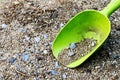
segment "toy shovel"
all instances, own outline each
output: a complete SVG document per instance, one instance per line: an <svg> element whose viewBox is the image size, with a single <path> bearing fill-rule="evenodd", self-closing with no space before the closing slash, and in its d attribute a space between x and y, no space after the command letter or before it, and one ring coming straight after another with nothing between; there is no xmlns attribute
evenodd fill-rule
<svg viewBox="0 0 120 80"><path fill-rule="evenodd" d="M92 50L82 57L66 65L67 64L62 64L70 68L73 68L79 66L81 64L93 54L103 43L107 38L109 34L111 29L111 25L109 20L108 17L115 11L120 7L120 0L110 0L112 1L108 4L109 5L102 10L103 11L91 10L87 10L80 12L73 17L73 18L68 21L68 22L58 34L53 43L52 48L53 54L58 61L59 61L58 57L62 50L63 50L68 47L69 47L70 44L74 42L74 43L82 41L85 38L90 38L88 39L92 38L96 40L97 40L97 44L96 45ZM61 63L63 63L62 61Z"/></svg>

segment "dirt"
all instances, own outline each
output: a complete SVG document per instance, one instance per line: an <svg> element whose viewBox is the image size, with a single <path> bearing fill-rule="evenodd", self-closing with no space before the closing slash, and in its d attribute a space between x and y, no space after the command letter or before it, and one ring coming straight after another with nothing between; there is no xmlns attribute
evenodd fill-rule
<svg viewBox="0 0 120 80"><path fill-rule="evenodd" d="M70 47L61 51L58 56L59 61L63 64L66 65L67 65L81 58L82 57L83 57L91 51L92 51L97 44L97 41L93 39L84 39L80 42L70 44Z"/></svg>
<svg viewBox="0 0 120 80"><path fill-rule="evenodd" d="M80 66L76 68L72 69L66 67L59 63L53 56L51 49L51 45L57 34L63 26L63 25L67 23L67 21L77 13L83 10L90 9L101 10L111 1L109 0L3 0L0 4L1 8L0 13L0 80L120 80L120 10L116 11L109 19L110 19L112 27L111 28L111 32L108 38L108 39L99 50Z"/></svg>

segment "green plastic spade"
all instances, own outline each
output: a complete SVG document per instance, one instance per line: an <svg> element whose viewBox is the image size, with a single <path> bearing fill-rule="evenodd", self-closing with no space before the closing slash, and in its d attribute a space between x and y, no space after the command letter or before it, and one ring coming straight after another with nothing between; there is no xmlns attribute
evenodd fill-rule
<svg viewBox="0 0 120 80"><path fill-rule="evenodd" d="M70 45L70 43L76 42L80 42L82 39L87 38L93 38L97 40L98 41L97 45L93 48L93 50L88 53L88 54L73 62L68 64L69 65L64 65L70 68L73 68L78 66L84 62L89 57L100 47L107 38L109 34L111 29L111 25L109 20L108 17L115 11L120 7L120 0L111 0L111 1L105 9L101 11L93 10L86 10L81 12L76 15L71 19L68 22L59 33L53 43L52 48L53 54L59 62L58 56L62 50L63 50Z"/></svg>

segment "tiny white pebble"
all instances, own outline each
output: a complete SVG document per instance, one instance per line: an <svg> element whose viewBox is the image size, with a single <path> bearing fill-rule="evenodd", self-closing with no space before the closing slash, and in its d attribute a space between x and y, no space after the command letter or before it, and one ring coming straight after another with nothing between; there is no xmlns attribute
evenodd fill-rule
<svg viewBox="0 0 120 80"><path fill-rule="evenodd" d="M81 56L84 56L84 54L81 54Z"/></svg>
<svg viewBox="0 0 120 80"><path fill-rule="evenodd" d="M0 55L4 53L2 52L0 52Z"/></svg>
<svg viewBox="0 0 120 80"><path fill-rule="evenodd" d="M95 69L100 69L100 66L96 66Z"/></svg>
<svg viewBox="0 0 120 80"><path fill-rule="evenodd" d="M48 38L48 35L46 34L42 34L43 38L46 39Z"/></svg>
<svg viewBox="0 0 120 80"><path fill-rule="evenodd" d="M67 68L67 67L63 67L65 71Z"/></svg>
<svg viewBox="0 0 120 80"><path fill-rule="evenodd" d="M54 44L52 43L54 42L49 42L50 45Z"/></svg>
<svg viewBox="0 0 120 80"><path fill-rule="evenodd" d="M8 26L9 25L3 24L2 23L2 28L7 28Z"/></svg>
<svg viewBox="0 0 120 80"><path fill-rule="evenodd" d="M76 53L73 52L69 52L68 55L70 57L74 55Z"/></svg>
<svg viewBox="0 0 120 80"><path fill-rule="evenodd" d="M40 42L40 37L35 37L34 40L36 42Z"/></svg>
<svg viewBox="0 0 120 80"><path fill-rule="evenodd" d="M49 4L52 4L52 1L49 1Z"/></svg>
<svg viewBox="0 0 120 80"><path fill-rule="evenodd" d="M30 39L30 37L26 36L25 37L25 38L28 42Z"/></svg>
<svg viewBox="0 0 120 80"><path fill-rule="evenodd" d="M109 52L109 56L110 55L113 53Z"/></svg>
<svg viewBox="0 0 120 80"><path fill-rule="evenodd" d="M114 21L118 21L119 20L115 18Z"/></svg>
<svg viewBox="0 0 120 80"><path fill-rule="evenodd" d="M49 43L46 43L43 45L48 46L49 46Z"/></svg>
<svg viewBox="0 0 120 80"><path fill-rule="evenodd" d="M62 23L61 22L59 26L62 27L65 25Z"/></svg>
<svg viewBox="0 0 120 80"><path fill-rule="evenodd" d="M64 79L68 78L67 77L66 74L63 74L62 77Z"/></svg>
<svg viewBox="0 0 120 80"><path fill-rule="evenodd" d="M111 63L115 65L116 64L117 64L119 63L115 60Z"/></svg>
<svg viewBox="0 0 120 80"><path fill-rule="evenodd" d="M23 61L27 61L29 58L29 54L28 53L24 53L23 55L22 53L22 59Z"/></svg>
<svg viewBox="0 0 120 80"><path fill-rule="evenodd" d="M49 52L46 50L44 50L43 53L46 54Z"/></svg>
<svg viewBox="0 0 120 80"><path fill-rule="evenodd" d="M57 29L59 28L56 26L54 26L55 31Z"/></svg>
<svg viewBox="0 0 120 80"><path fill-rule="evenodd" d="M92 41L91 46L95 46L95 43L93 42Z"/></svg>
<svg viewBox="0 0 120 80"><path fill-rule="evenodd" d="M108 0L102 0L106 2Z"/></svg>
<svg viewBox="0 0 120 80"><path fill-rule="evenodd" d="M14 1L14 4L17 5L21 2L18 1Z"/></svg>

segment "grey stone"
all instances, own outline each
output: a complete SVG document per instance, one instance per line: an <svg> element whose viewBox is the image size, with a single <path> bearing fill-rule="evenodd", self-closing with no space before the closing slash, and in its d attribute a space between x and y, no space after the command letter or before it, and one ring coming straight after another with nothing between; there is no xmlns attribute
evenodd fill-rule
<svg viewBox="0 0 120 80"><path fill-rule="evenodd" d="M48 73L53 75L57 75L59 73L57 71L53 70L49 70Z"/></svg>
<svg viewBox="0 0 120 80"><path fill-rule="evenodd" d="M55 62L55 66L56 68L60 68L60 64L57 60L57 62Z"/></svg>
<svg viewBox="0 0 120 80"><path fill-rule="evenodd" d="M76 53L73 52L69 52L68 55L70 57L74 55Z"/></svg>
<svg viewBox="0 0 120 80"><path fill-rule="evenodd" d="M68 78L67 77L65 73L62 75L63 80L64 79Z"/></svg>
<svg viewBox="0 0 120 80"><path fill-rule="evenodd" d="M46 39L48 38L48 35L46 34L42 34L43 38Z"/></svg>
<svg viewBox="0 0 120 80"><path fill-rule="evenodd" d="M34 41L38 43L39 41L40 43L40 37L36 37L35 36Z"/></svg>
<svg viewBox="0 0 120 80"><path fill-rule="evenodd" d="M29 58L29 54L28 53L24 53L23 55L22 53L22 59L23 61L27 61Z"/></svg>
<svg viewBox="0 0 120 80"><path fill-rule="evenodd" d="M75 49L76 47L75 43L71 43L69 47L71 49Z"/></svg>

